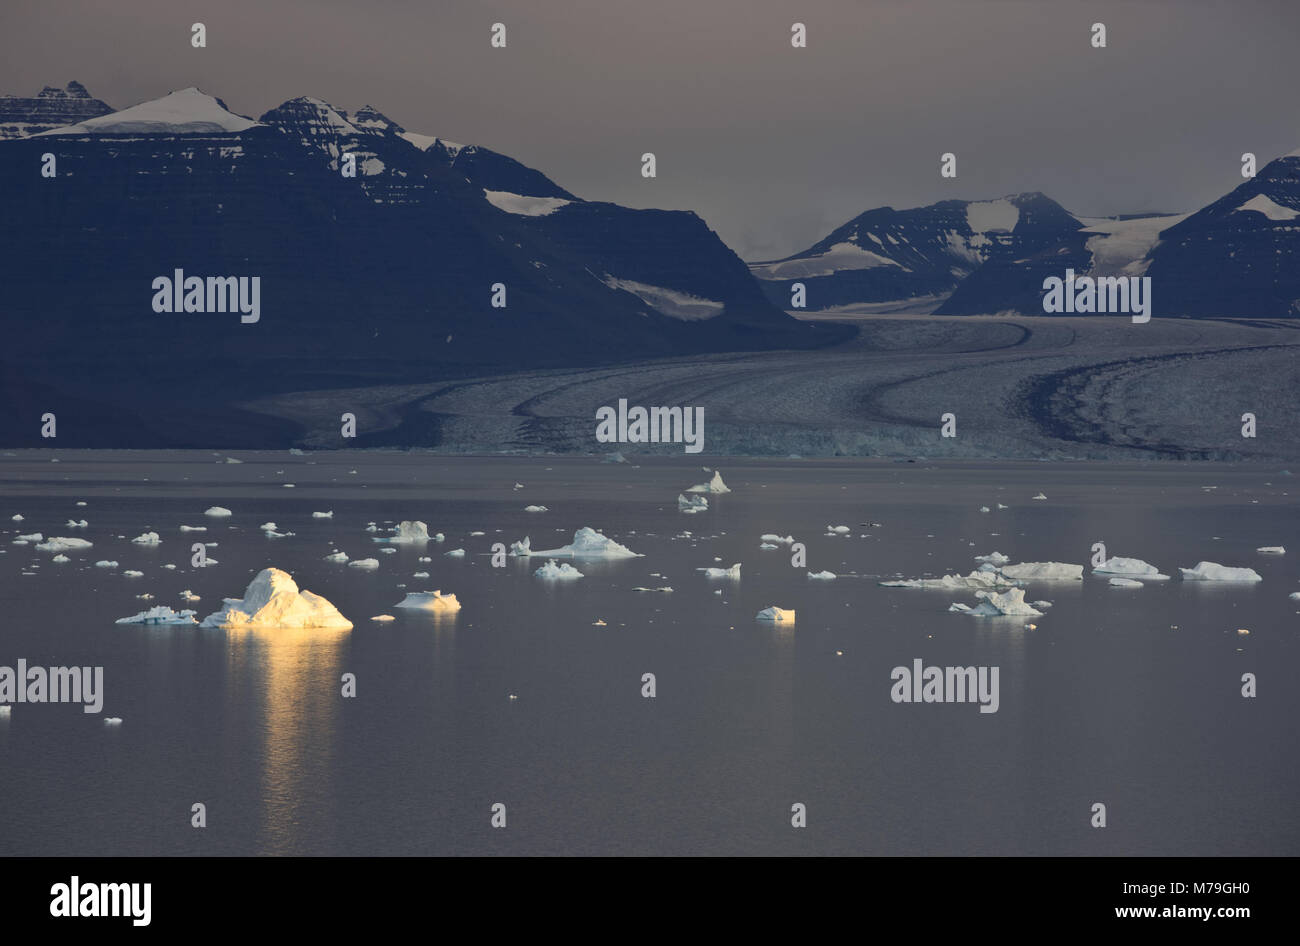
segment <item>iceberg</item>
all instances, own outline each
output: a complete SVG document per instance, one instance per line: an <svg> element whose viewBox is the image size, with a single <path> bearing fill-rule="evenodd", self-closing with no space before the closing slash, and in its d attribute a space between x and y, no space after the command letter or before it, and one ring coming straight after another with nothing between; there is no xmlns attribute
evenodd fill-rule
<svg viewBox="0 0 1300 946"><path fill-rule="evenodd" d="M808 579L815 580L832 580L837 577L835 573L828 571L822 571L820 572L808 572L807 575Z"/></svg>
<svg viewBox="0 0 1300 946"><path fill-rule="evenodd" d="M543 513L548 511L547 507L543 505L529 505L524 508L524 511L530 513Z"/></svg>
<svg viewBox="0 0 1300 946"><path fill-rule="evenodd" d="M1188 581L1257 582L1262 581L1262 576L1249 567L1234 567L1224 566L1217 563L1202 561L1192 568L1180 568L1183 580Z"/></svg>
<svg viewBox="0 0 1300 946"><path fill-rule="evenodd" d="M615 560L642 556L589 527L583 527L575 532L573 542L560 548L547 550L532 550L527 538L521 543L516 543L511 549L516 549L515 554L521 556L542 556L551 558L598 559Z"/></svg>
<svg viewBox="0 0 1300 946"><path fill-rule="evenodd" d="M422 521L415 521L403 520L393 530L395 534L391 537L377 538L372 540L379 543L404 544L413 545L427 543L430 539L427 524Z"/></svg>
<svg viewBox="0 0 1300 946"><path fill-rule="evenodd" d="M340 551L336 551L324 557L325 562L326 561L338 563L343 563L348 561L349 557L345 552Z"/></svg>
<svg viewBox="0 0 1300 946"><path fill-rule="evenodd" d="M1065 581L1082 580L1083 566L1065 563L1051 562L1031 562L1002 566L1001 571L1003 575L1017 581Z"/></svg>
<svg viewBox="0 0 1300 946"><path fill-rule="evenodd" d="M143 625L193 625L198 623L194 616L196 612L192 610L175 611L169 607L160 605L138 613L130 617L115 620L115 624L124 625L130 624Z"/></svg>
<svg viewBox="0 0 1300 946"><path fill-rule="evenodd" d="M65 555L60 553L55 555L52 560L54 563L58 563L62 564L71 561L69 557Z"/></svg>
<svg viewBox="0 0 1300 946"><path fill-rule="evenodd" d="M379 568L379 563L377 559L369 558L368 559L354 560L349 563L349 567L371 570Z"/></svg>
<svg viewBox="0 0 1300 946"><path fill-rule="evenodd" d="M760 611L756 616L756 620L765 622L780 623L795 623L796 612L791 609L785 609L775 606L771 606Z"/></svg>
<svg viewBox="0 0 1300 946"><path fill-rule="evenodd" d="M994 551L986 555L975 556L974 560L981 563L986 563L995 566L1002 566L1010 562L1010 557L997 551Z"/></svg>
<svg viewBox="0 0 1300 946"><path fill-rule="evenodd" d="M962 608L963 612L971 615L992 617L999 616L1041 616L1042 613L1024 601L1024 590L1020 588L1011 588L1002 593L986 591L977 591L976 596L982 600L974 608Z"/></svg>
<svg viewBox="0 0 1300 946"><path fill-rule="evenodd" d="M130 540L135 544L154 546L160 544L161 540L159 534L155 532L146 532Z"/></svg>
<svg viewBox="0 0 1300 946"><path fill-rule="evenodd" d="M721 568L713 567L697 568L696 571L704 573L706 578L713 579L724 579L739 580L741 577L741 564L737 563L729 568Z"/></svg>
<svg viewBox="0 0 1300 946"><path fill-rule="evenodd" d="M1006 577L994 568L985 567L971 572L965 576L953 574L936 579L901 579L878 582L883 587L936 590L983 590L1011 587L1016 583Z"/></svg>
<svg viewBox="0 0 1300 946"><path fill-rule="evenodd" d="M697 484L689 488L684 492L695 493L706 493L719 494L731 492L730 488L726 486L722 479L719 471L714 471L713 476L707 483Z"/></svg>
<svg viewBox="0 0 1300 946"><path fill-rule="evenodd" d="M204 514L210 517L219 518L229 517L233 515L232 511L226 508L218 506L212 506L207 509Z"/></svg>
<svg viewBox="0 0 1300 946"><path fill-rule="evenodd" d="M91 542L80 538L52 537L44 542L40 542L35 546L37 550L49 552L60 552L83 549L93 547Z"/></svg>
<svg viewBox="0 0 1300 946"><path fill-rule="evenodd" d="M466 556L466 551L462 548L459 548L451 550L444 553L444 557L462 558Z"/></svg>
<svg viewBox="0 0 1300 946"><path fill-rule="evenodd" d="M684 494L679 494L677 501L679 511L686 513L691 514L707 510L708 506L708 500L702 495L688 497Z"/></svg>
<svg viewBox="0 0 1300 946"><path fill-rule="evenodd" d="M544 565L537 569L534 573L536 577L544 579L569 580L583 578L583 574L571 565L567 563L557 563L553 558Z"/></svg>
<svg viewBox="0 0 1300 946"><path fill-rule="evenodd" d="M850 531L850 527L843 525L834 526L830 525L826 525L826 530L828 534L848 534Z"/></svg>
<svg viewBox="0 0 1300 946"><path fill-rule="evenodd" d="M403 600L393 607L445 612L455 612L460 610L461 606L454 594L442 594L439 589L432 592L408 592Z"/></svg>
<svg viewBox="0 0 1300 946"><path fill-rule="evenodd" d="M1093 574L1101 576L1115 576L1133 579L1156 581L1168 580L1170 576L1159 573L1156 567L1140 559L1120 557L1116 556L1108 559L1099 566L1093 569Z"/></svg>
<svg viewBox="0 0 1300 946"><path fill-rule="evenodd" d="M1280 555L1285 554L1285 547L1281 546L1268 546L1256 548L1256 552L1262 554L1271 554Z"/></svg>
<svg viewBox="0 0 1300 946"><path fill-rule="evenodd" d="M335 606L324 598L299 588L288 573L277 568L265 568L251 581L241 599L226 598L221 610L210 615L201 622L201 627L241 627L252 626L277 627L351 629L353 624L340 614Z"/></svg>
<svg viewBox="0 0 1300 946"><path fill-rule="evenodd" d="M24 521L24 517L20 514L16 514L11 517L11 521L20 522Z"/></svg>

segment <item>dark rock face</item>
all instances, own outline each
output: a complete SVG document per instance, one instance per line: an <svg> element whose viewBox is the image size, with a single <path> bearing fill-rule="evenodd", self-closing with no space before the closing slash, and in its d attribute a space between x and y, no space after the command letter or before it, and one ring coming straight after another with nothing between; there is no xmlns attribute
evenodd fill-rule
<svg viewBox="0 0 1300 946"><path fill-rule="evenodd" d="M944 201L924 207L900 211L888 207L871 210L848 222L804 252L780 261L751 264L751 271L762 281L767 297L777 304L789 306L791 283L800 281L806 285L808 308L814 310L847 305L958 295L973 273L1039 253L1083 226L1080 222L1042 194L1028 193L991 201ZM959 298L954 312L978 301L973 293L965 304Z"/></svg>
<svg viewBox="0 0 1300 946"><path fill-rule="evenodd" d="M1228 194L1161 233L1160 242L1151 253L1147 273L1152 279L1155 314L1200 317L1300 317L1300 153L1276 159Z"/></svg>
<svg viewBox="0 0 1300 946"><path fill-rule="evenodd" d="M105 103L92 97L79 82L73 81L64 90L46 86L35 98L0 96L0 139L21 138L109 113L114 110Z"/></svg>
<svg viewBox="0 0 1300 946"><path fill-rule="evenodd" d="M7 316L23 331L0 355L0 387L19 399L0 431L4 443L29 443L38 427L20 412L56 410L55 401L96 406L106 445L251 445L278 441L234 410L237 403L284 391L441 379L518 368L606 363L691 352L813 346L839 340L843 331L793 320L766 301L742 262L692 213L635 210L583 202L509 158L457 161L467 149L420 147L372 108L349 115L306 97L271 109L252 128L220 134L77 133L0 143L0 197L10 224L0 232L0 252L7 261ZM188 276L260 276L260 320L243 325L235 312L153 312L153 280L179 268ZM692 322L666 313L658 298L626 290L640 283L717 303L715 317ZM491 202L483 192L510 189L525 202L510 213ZM58 177L39 177L40 153L57 154ZM555 199L534 216L530 190ZM493 285L506 286L507 307L492 307ZM98 434L83 429L68 445L87 445ZM348 154L355 158L355 178L339 173ZM77 429L60 419L60 444Z"/></svg>

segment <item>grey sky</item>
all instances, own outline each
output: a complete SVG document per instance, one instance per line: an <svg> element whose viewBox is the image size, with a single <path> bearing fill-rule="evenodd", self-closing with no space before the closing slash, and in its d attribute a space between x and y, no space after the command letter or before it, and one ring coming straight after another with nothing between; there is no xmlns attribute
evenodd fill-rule
<svg viewBox="0 0 1300 946"><path fill-rule="evenodd" d="M496 0L484 4L444 0L1 0L0 92L25 95L75 79L117 109L195 84L252 117L297 94L315 95L348 110L370 103L412 131L493 147L537 168L580 196L638 206L696 210L743 258L774 258L802 249L845 220L873 206L909 207L949 197L982 198L1039 189L1082 215L1195 209L1240 183L1239 158L1248 149L1265 161L1300 146L1300 3L1295 0L1089 0ZM949 150L959 158L956 181L939 178L939 155ZM489 48L489 27L496 20L508 25L508 48ZM658 179L642 179L638 159L647 150L658 155ZM208 27L208 49L190 48L189 24L200 21ZM1108 27L1108 49L1091 49L1089 27L1098 20ZM790 24L808 24L808 49L790 47Z"/></svg>

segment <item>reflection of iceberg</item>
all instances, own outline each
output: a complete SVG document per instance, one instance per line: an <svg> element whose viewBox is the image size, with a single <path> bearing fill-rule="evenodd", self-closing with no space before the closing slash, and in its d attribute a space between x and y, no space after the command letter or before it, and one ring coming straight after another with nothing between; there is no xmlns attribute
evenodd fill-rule
<svg viewBox="0 0 1300 946"><path fill-rule="evenodd" d="M1116 556L1108 559L1099 566L1093 569L1093 574L1105 577L1110 576L1155 581L1169 580L1169 576L1160 573L1156 567L1140 559L1120 557Z"/></svg>
<svg viewBox="0 0 1300 946"><path fill-rule="evenodd" d="M709 493L718 494L731 492L730 488L726 486L722 479L719 471L714 471L712 479L706 483L694 485L686 490L686 492L695 493Z"/></svg>
<svg viewBox="0 0 1300 946"><path fill-rule="evenodd" d="M536 577L544 579L573 580L585 577L582 573L568 563L557 563L554 559L548 560L546 564L538 568L534 573Z"/></svg>
<svg viewBox="0 0 1300 946"><path fill-rule="evenodd" d="M521 556L543 556L551 558L596 559L621 559L641 556L588 526L575 531L573 543L560 548L547 550L531 550L527 537L522 543L516 543L511 547L514 554Z"/></svg>
<svg viewBox="0 0 1300 946"><path fill-rule="evenodd" d="M427 543L430 539L426 523L419 521L401 521L394 530L395 534L390 537L376 538L372 541L383 543L402 544L420 544Z"/></svg>
<svg viewBox="0 0 1300 946"><path fill-rule="evenodd" d="M177 612L169 607L160 605L138 613L133 616L115 620L116 624L160 625L193 625L197 623L194 617L196 612L192 610L184 610Z"/></svg>
<svg viewBox="0 0 1300 946"><path fill-rule="evenodd" d="M1243 582L1255 582L1262 581L1262 576L1249 567L1236 567L1224 566L1217 563L1202 561L1193 568L1180 568L1183 580L1189 581L1197 580L1206 581Z"/></svg>
<svg viewBox="0 0 1300 946"><path fill-rule="evenodd" d="M439 589L432 592L408 592L403 601L397 603L394 607L444 612L452 612L459 611L461 607L455 594L442 594Z"/></svg>
<svg viewBox="0 0 1300 946"><path fill-rule="evenodd" d="M308 591L301 591L288 573L276 568L262 569L248 586L242 599L224 599L223 609L208 616L202 623L202 627L234 627L249 626L350 629L352 625L329 601Z"/></svg>

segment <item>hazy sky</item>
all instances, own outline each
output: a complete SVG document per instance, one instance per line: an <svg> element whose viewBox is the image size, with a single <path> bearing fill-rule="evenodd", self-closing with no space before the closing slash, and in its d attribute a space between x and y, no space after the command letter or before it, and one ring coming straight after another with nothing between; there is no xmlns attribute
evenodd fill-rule
<svg viewBox="0 0 1300 946"><path fill-rule="evenodd" d="M1195 209L1240 183L1240 154L1252 150L1263 162L1300 146L1300 0L697 0L113 0L0 0L0 93L28 95L75 78L117 109L195 84L250 117L299 94L313 95L348 110L370 103L409 130L492 147L543 171L579 196L637 206L696 210L743 258L772 258L800 250L863 210L885 204L906 208L950 197L983 198L1038 189L1083 215ZM645 150L657 153L658 179L642 179L638 159ZM940 179L939 155L957 153L958 178ZM809 48L791 48L790 25L807 23ZM208 48L190 47L191 23L207 24ZM490 25L507 25L508 48L489 47ZM1106 23L1108 48L1091 48L1090 25Z"/></svg>

